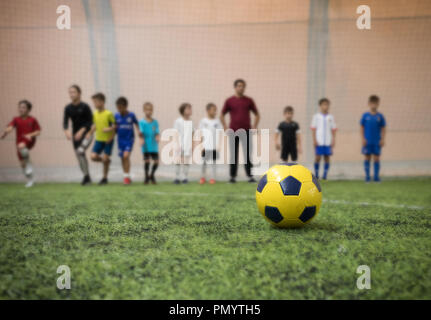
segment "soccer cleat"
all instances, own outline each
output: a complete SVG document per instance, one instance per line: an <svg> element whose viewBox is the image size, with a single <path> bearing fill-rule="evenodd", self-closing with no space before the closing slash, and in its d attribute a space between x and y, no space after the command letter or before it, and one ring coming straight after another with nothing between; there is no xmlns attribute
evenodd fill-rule
<svg viewBox="0 0 431 320"><path fill-rule="evenodd" d="M87 176L84 176L83 181L82 179L81 185L84 186L88 184L91 184L91 179L89 175L85 175Z"/></svg>
<svg viewBox="0 0 431 320"><path fill-rule="evenodd" d="M257 181L252 177L250 177L248 181L250 183L254 183Z"/></svg>
<svg viewBox="0 0 431 320"><path fill-rule="evenodd" d="M379 177L374 177L374 182L381 182L381 181Z"/></svg>
<svg viewBox="0 0 431 320"><path fill-rule="evenodd" d="M157 183L154 176L151 176L150 181L151 179L152 184L155 184L153 185L157 184Z"/></svg>
<svg viewBox="0 0 431 320"><path fill-rule="evenodd" d="M237 182L236 181L235 178L231 178L229 181L229 183L233 184Z"/></svg>
<svg viewBox="0 0 431 320"><path fill-rule="evenodd" d="M99 185L104 185L108 184L108 182L107 178L104 178L100 180Z"/></svg>
<svg viewBox="0 0 431 320"><path fill-rule="evenodd" d="M148 177L146 177L144 181L145 186L146 185L149 184L150 178Z"/></svg>
<svg viewBox="0 0 431 320"><path fill-rule="evenodd" d="M368 175L365 179L365 182L368 183L372 180L370 178Z"/></svg>
<svg viewBox="0 0 431 320"><path fill-rule="evenodd" d="M126 185L130 185L131 183L131 179L129 177L125 177L123 180L123 184Z"/></svg>
<svg viewBox="0 0 431 320"><path fill-rule="evenodd" d="M188 179L183 179L182 182L183 184L187 184L188 183Z"/></svg>
<svg viewBox="0 0 431 320"><path fill-rule="evenodd" d="M31 180L27 182L25 186L26 188L30 188L34 186L34 182L35 181Z"/></svg>
<svg viewBox="0 0 431 320"><path fill-rule="evenodd" d="M206 179L203 177L202 177L199 182L201 185L206 183Z"/></svg>
<svg viewBox="0 0 431 320"><path fill-rule="evenodd" d="M175 184L180 184L181 183L179 179L176 179L172 182Z"/></svg>
<svg viewBox="0 0 431 320"><path fill-rule="evenodd" d="M215 184L216 182L216 180L214 179L210 179L209 183L211 184Z"/></svg>

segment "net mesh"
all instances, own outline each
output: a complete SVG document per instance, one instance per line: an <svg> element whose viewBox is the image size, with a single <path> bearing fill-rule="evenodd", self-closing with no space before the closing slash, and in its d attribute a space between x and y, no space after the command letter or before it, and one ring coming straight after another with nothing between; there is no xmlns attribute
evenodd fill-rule
<svg viewBox="0 0 431 320"><path fill-rule="evenodd" d="M220 110L225 99L233 94L233 79L244 78L247 82L247 94L253 97L261 113L260 127L274 130L282 119L283 106L292 105L303 136L304 152L298 160L309 165L313 158L309 126L312 114L317 112L317 99L325 95L332 101L331 110L339 128L333 160L334 175L350 175L361 172L359 121L361 114L367 110L367 98L371 93L381 96L381 110L388 123L387 143L383 151L383 160L388 164L382 173L388 175L431 174L431 116L429 84L431 80L431 2L426 0L370 0L366 3L371 9L371 30L357 30L356 23L358 2L350 0L239 0L235 1L221 0L122 0L42 1L19 0L0 2L0 78L1 98L0 116L3 127L15 116L17 101L26 97L34 104L33 115L38 118L43 130L32 155L35 166L45 168L48 178L50 169L78 166L69 141L65 140L61 125L64 106L68 103L67 87L77 82L83 90L83 100L89 103L93 92L102 91L108 96L107 107L114 111L114 99L121 94L129 99L130 107L141 119L143 102L150 101L155 105L155 118L159 120L161 129L170 128L178 115L178 105L187 101L193 105L193 119L196 124L205 114L205 104L215 102ZM0 146L0 164L3 180L11 179L10 168L16 167L15 139L10 135ZM71 30L58 30L56 8L67 4L71 9ZM279 158L271 138L270 161L277 162ZM133 163L140 163L141 157L138 149L133 154Z"/></svg>

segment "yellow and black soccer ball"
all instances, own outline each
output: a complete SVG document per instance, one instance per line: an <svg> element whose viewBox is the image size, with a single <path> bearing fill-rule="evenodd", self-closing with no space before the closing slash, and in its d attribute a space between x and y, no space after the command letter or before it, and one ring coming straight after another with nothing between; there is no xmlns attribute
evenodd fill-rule
<svg viewBox="0 0 431 320"><path fill-rule="evenodd" d="M322 200L321 186L316 178L310 170L301 165L293 163L287 163L272 166L262 177L258 184L256 192L256 202L259 210L265 219L273 225L283 228L294 227L300 227L310 222L318 214Z"/></svg>

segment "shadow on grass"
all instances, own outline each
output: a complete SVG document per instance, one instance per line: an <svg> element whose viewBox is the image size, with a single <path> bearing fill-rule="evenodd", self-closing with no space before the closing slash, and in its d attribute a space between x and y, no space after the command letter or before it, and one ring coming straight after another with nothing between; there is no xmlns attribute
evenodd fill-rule
<svg viewBox="0 0 431 320"><path fill-rule="evenodd" d="M339 226L336 225L331 223L321 222L310 222L312 223L306 225L302 227L286 228L281 228L271 225L270 228L281 232L285 232L304 233L313 232L317 230L321 230L329 232L336 232L339 230Z"/></svg>

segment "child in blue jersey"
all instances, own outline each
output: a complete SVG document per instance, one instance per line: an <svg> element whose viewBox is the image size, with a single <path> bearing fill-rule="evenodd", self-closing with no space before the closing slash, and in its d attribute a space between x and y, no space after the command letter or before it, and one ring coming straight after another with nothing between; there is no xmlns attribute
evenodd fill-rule
<svg viewBox="0 0 431 320"><path fill-rule="evenodd" d="M368 183L370 180L370 164L371 156L373 156L374 166L374 181L380 181L379 173L380 167L380 160L381 148L385 145L386 122L384 116L377 111L380 101L379 96L373 95L369 97L368 104L370 108L370 112L365 112L362 117L360 122L361 128L361 133L363 144L362 153L365 155L364 166L366 178L365 179Z"/></svg>
<svg viewBox="0 0 431 320"><path fill-rule="evenodd" d="M142 146L142 150L144 159L144 163L145 177L144 183L147 184L151 181L154 185L156 182L154 175L159 163L158 146L160 135L158 121L152 118L153 110L153 106L151 102L147 102L143 104L144 118L139 121L139 129L143 137ZM151 159L153 163L150 171L150 163Z"/></svg>
<svg viewBox="0 0 431 320"><path fill-rule="evenodd" d="M134 141L134 125L138 130L138 122L136 117L134 113L127 110L128 104L128 100L124 97L119 97L116 102L118 112L115 114L116 130L118 138L118 145L119 157L121 157L124 176L123 181L124 184L127 185L131 184L130 169L130 155L133 147Z"/></svg>

